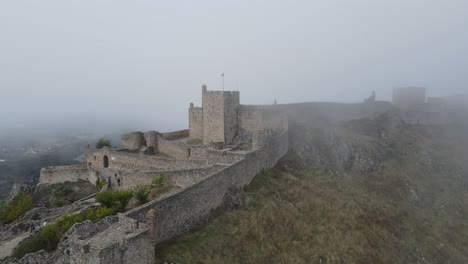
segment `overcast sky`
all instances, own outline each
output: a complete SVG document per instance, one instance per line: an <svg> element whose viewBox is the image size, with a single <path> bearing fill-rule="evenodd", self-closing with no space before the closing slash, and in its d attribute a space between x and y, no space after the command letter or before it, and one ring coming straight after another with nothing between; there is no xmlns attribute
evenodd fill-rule
<svg viewBox="0 0 468 264"><path fill-rule="evenodd" d="M225 72L225 90L240 90L243 104L268 104L277 99L279 103L310 101L358 102L369 96L372 90L376 90L378 99L390 100L392 88L400 86L425 86L431 96L468 92L468 0L383 0L233 1L191 1L44 0L38 1L0 0L0 131L49 127L55 129L76 124L97 127L111 124L138 129L173 130L187 127L189 102L201 105L201 84L206 83L209 89L222 89L221 73Z"/></svg>

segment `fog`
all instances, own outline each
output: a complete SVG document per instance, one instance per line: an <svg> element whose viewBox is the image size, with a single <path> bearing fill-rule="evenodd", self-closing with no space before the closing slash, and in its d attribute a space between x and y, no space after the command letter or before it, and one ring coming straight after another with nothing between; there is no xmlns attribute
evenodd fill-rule
<svg viewBox="0 0 468 264"><path fill-rule="evenodd" d="M280 103L320 101L358 102L369 96L372 90L376 90L378 100L390 100L392 88L402 86L425 86L429 95L440 96L466 92L468 85L466 70L468 65L468 1L403 0L317 1L92 1L69 1L57 0L37 1L2 0L0 6L0 134L21 131L51 131L80 128L86 130L127 129L153 129L163 131L187 128L189 102L201 105L201 85L206 83L209 89L222 89L221 73L225 72L225 89L241 91L241 104L269 104L276 99Z"/></svg>

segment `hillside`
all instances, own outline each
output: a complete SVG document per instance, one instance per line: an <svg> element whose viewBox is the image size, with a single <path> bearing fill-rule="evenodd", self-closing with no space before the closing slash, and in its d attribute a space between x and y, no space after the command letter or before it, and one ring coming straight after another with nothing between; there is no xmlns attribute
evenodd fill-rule
<svg viewBox="0 0 468 264"><path fill-rule="evenodd" d="M395 113L389 112L372 120L368 119L330 124L323 120L319 122L290 124L290 151L273 170L258 175L244 191L244 207L213 217L209 224L197 231L161 245L157 249L160 261L170 261L180 263L468 263L468 185L468 129L464 127L447 127L407 125Z"/></svg>

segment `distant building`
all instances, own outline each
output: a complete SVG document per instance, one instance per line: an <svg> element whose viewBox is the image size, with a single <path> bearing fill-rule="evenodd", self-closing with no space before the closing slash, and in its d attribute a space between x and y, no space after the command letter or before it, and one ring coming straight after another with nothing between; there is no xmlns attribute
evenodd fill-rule
<svg viewBox="0 0 468 264"><path fill-rule="evenodd" d="M402 109L411 110L415 110L422 109L426 102L426 91L424 87L402 87L400 88L395 88L393 91L393 99L392 101L394 106Z"/></svg>

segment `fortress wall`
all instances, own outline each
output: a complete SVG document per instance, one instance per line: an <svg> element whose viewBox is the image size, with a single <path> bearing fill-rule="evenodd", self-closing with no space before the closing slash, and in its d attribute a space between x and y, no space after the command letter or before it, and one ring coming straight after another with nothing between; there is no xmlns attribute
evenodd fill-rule
<svg viewBox="0 0 468 264"><path fill-rule="evenodd" d="M392 104L389 102L381 101L377 101L372 103L329 103L323 102L307 103L303 103L284 105L288 114L288 119L290 123L302 123L313 122L319 120L333 123L336 122L366 118L372 118L392 109Z"/></svg>
<svg viewBox="0 0 468 264"><path fill-rule="evenodd" d="M167 140L175 140L183 138L189 137L189 130L187 129L183 130L182 130L170 132L162 133L162 137Z"/></svg>
<svg viewBox="0 0 468 264"><path fill-rule="evenodd" d="M252 147L257 144L253 141L254 137L257 141L260 135L286 132L288 129L288 117L286 112L284 106L276 105L254 106L255 105L241 105L239 109L239 127L238 142L248 142Z"/></svg>
<svg viewBox="0 0 468 264"><path fill-rule="evenodd" d="M130 189L142 185L150 185L154 177L158 177L162 175L166 178L167 184L180 187L185 187L199 181L204 178L213 173L223 168L223 166L216 166L212 165L207 167L192 169L165 170L146 172L133 172L125 173L121 178L122 182L122 188L126 189Z"/></svg>
<svg viewBox="0 0 468 264"><path fill-rule="evenodd" d="M226 195L229 195L229 190L241 188L250 183L254 176L263 170L273 167L280 158L285 155L288 149L288 137L287 132L271 137L267 148L257 151L250 152L244 156L246 158L239 161L189 187L180 189L166 195L156 200L127 212L126 215L140 221L145 221L146 213L153 208L157 210L157 218L159 225L159 242L167 240L186 232L203 222L207 220L213 210L222 205Z"/></svg>
<svg viewBox="0 0 468 264"><path fill-rule="evenodd" d="M230 144L233 140L237 132L238 128L238 110L240 99L239 92L235 91L231 92L225 92L224 95L224 138L225 144Z"/></svg>
<svg viewBox="0 0 468 264"><path fill-rule="evenodd" d="M208 159L209 161L214 163L231 164L241 160L241 159L245 158L246 152L244 151L232 151L216 150L210 149L208 150L207 151Z"/></svg>
<svg viewBox="0 0 468 264"><path fill-rule="evenodd" d="M203 139L203 111L201 107L193 107L192 103L189 109L189 137L192 139Z"/></svg>
<svg viewBox="0 0 468 264"><path fill-rule="evenodd" d="M39 184L53 184L68 181L88 180L89 172L88 168L83 164L79 164L80 165L56 166L46 167L41 169L40 173Z"/></svg>
<svg viewBox="0 0 468 264"><path fill-rule="evenodd" d="M170 156L174 158L181 159L206 159L207 156L206 151L206 147L201 145L197 146L198 145L188 146L182 142L172 141L160 138L159 143L159 151ZM190 149L190 157L188 157L188 149Z"/></svg>
<svg viewBox="0 0 468 264"><path fill-rule="evenodd" d="M111 150L105 147L104 149L96 151L87 155L88 166L96 170L101 170L105 168L103 167L104 161L104 156L108 156L109 169L113 170L130 171L136 170L165 169L185 169L202 167L207 165L207 160L198 160L194 159L190 160L180 160L146 155L139 153L130 153Z"/></svg>
<svg viewBox="0 0 468 264"><path fill-rule="evenodd" d="M204 90L202 94L203 108L203 143L206 144L210 142L224 142L224 134L225 136L224 127L224 91L208 91Z"/></svg>

